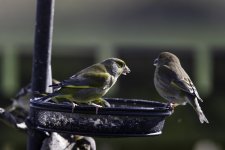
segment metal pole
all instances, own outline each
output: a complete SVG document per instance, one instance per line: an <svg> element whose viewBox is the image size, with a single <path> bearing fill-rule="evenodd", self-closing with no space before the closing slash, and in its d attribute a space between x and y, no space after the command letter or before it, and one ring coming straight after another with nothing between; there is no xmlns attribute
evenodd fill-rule
<svg viewBox="0 0 225 150"><path fill-rule="evenodd" d="M55 0L37 0L36 15L35 35L35 39L33 55L32 77L32 90L35 94L35 92L43 93L47 92L51 92L51 90L48 86L51 82L52 77L51 76L51 54L52 42L53 26L54 6ZM27 147L28 150L40 150L43 141L45 137L45 135L41 132L34 129L29 129L29 137ZM32 118L31 114L29 117Z"/></svg>

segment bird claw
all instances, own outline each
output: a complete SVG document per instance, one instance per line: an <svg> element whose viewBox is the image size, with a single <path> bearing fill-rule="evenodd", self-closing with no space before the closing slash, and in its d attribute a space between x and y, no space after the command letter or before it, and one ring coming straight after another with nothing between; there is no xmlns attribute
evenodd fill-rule
<svg viewBox="0 0 225 150"><path fill-rule="evenodd" d="M105 100L101 98L94 101L95 105L96 103L100 105L101 106L107 107L111 107L110 103Z"/></svg>
<svg viewBox="0 0 225 150"><path fill-rule="evenodd" d="M103 106L93 103L92 103L89 105L96 106L94 107L99 108Z"/></svg>
<svg viewBox="0 0 225 150"><path fill-rule="evenodd" d="M79 105L73 102L72 103L72 113L73 113L76 106L77 106Z"/></svg>
<svg viewBox="0 0 225 150"><path fill-rule="evenodd" d="M172 111L174 111L175 107L179 105L178 104L169 102L166 106L166 107L171 108L172 108Z"/></svg>
<svg viewBox="0 0 225 150"><path fill-rule="evenodd" d="M96 114L98 114L98 109L102 107L103 106L93 103L89 104L93 106L96 108Z"/></svg>
<svg viewBox="0 0 225 150"><path fill-rule="evenodd" d="M102 102L105 107L111 107L110 103L105 100Z"/></svg>

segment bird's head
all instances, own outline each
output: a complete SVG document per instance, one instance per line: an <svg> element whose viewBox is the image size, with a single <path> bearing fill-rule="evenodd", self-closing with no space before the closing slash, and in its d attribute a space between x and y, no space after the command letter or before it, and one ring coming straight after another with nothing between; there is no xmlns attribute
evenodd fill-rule
<svg viewBox="0 0 225 150"><path fill-rule="evenodd" d="M125 75L131 72L130 70L124 61L120 59L116 58L109 58L105 60L102 62L103 66L104 64L106 68L109 73L115 76L116 75L121 75L121 74Z"/></svg>
<svg viewBox="0 0 225 150"><path fill-rule="evenodd" d="M154 62L154 66L157 66L155 67L160 66L167 65L171 63L175 63L180 64L180 62L177 56L169 52L163 52L158 56L159 57L155 59Z"/></svg>

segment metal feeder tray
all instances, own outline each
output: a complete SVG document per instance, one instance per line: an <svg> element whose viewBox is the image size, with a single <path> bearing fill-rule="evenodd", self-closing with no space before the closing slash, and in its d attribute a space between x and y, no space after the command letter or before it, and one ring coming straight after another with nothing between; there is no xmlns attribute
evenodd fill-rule
<svg viewBox="0 0 225 150"><path fill-rule="evenodd" d="M158 135L162 133L163 125L164 127L165 117L172 114L172 109L164 103L146 100L131 99L113 98L103 98L110 103L111 107L103 107L96 109L96 107L88 105L84 105L76 106L72 113L72 105L69 103L62 103L44 102L37 98L31 100L30 110L31 116L33 116L30 120L33 127L39 130L45 131L60 132L68 133L76 135L98 136L111 137L128 137L145 136L149 136Z"/></svg>

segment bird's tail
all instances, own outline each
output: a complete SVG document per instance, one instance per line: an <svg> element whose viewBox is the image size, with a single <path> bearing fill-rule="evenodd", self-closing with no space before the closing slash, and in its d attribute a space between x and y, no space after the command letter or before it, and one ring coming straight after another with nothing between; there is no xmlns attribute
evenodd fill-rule
<svg viewBox="0 0 225 150"><path fill-rule="evenodd" d="M200 122L202 123L206 122L204 123L209 123L208 119L207 119L202 110L198 102L198 101L197 97L192 98L194 97L190 97L186 99L189 99L187 100L189 104L193 107L197 114L198 114Z"/></svg>

